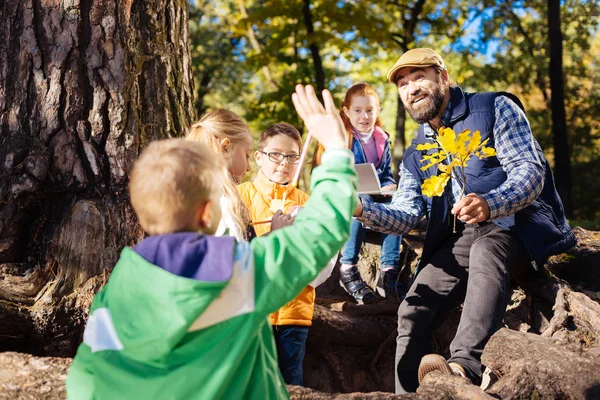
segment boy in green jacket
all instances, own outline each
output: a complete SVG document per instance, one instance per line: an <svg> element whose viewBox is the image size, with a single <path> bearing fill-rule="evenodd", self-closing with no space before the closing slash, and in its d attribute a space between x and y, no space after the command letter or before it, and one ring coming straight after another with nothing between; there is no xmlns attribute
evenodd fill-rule
<svg viewBox="0 0 600 400"><path fill-rule="evenodd" d="M152 142L142 153L131 172L130 191L132 204L142 226L149 236L133 248L125 248L106 285L94 299L84 337L67 377L67 394L69 399L278 399L289 397L278 368L276 349L267 316L291 300L315 277L348 238L351 217L356 205L356 183L353 155L346 147L345 133L329 92L324 90L325 109L319 102L312 88L298 85L292 97L296 110L311 133L326 149L321 166L314 171L312 178L312 196L293 224L248 243L236 243L232 237L213 237L221 215L219 205L220 187L224 166L204 145L178 139Z"/></svg>

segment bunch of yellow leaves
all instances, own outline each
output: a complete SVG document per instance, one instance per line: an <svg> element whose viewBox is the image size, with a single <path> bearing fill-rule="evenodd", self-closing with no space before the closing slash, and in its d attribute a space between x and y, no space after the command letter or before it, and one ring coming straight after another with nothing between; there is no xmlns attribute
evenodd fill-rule
<svg viewBox="0 0 600 400"><path fill-rule="evenodd" d="M466 185L466 180L465 169L469 160L474 156L482 159L497 155L494 148L484 146L488 143L489 138L482 142L480 132L476 131L471 134L471 130L465 130L457 135L451 128L442 127L438 131L438 135L435 142L417 145L416 150L428 151L434 149L439 151L424 156L421 162L426 164L420 169L424 171L433 166L437 165L440 173L425 180L422 185L422 193L429 197L442 195L445 187L451 177L458 179L461 184L462 189L461 198L464 193ZM446 159L449 164L443 164Z"/></svg>

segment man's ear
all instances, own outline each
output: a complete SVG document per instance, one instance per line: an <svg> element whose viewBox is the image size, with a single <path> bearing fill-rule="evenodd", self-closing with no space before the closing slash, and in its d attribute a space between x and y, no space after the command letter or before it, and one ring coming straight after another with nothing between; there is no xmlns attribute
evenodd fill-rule
<svg viewBox="0 0 600 400"><path fill-rule="evenodd" d="M195 219L198 227L202 229L206 228L210 228L212 220L212 205L210 199L201 204L197 207L196 212Z"/></svg>
<svg viewBox="0 0 600 400"><path fill-rule="evenodd" d="M445 83L443 84L447 84L449 80L449 76L448 71L444 69L441 73L442 81Z"/></svg>
<svg viewBox="0 0 600 400"><path fill-rule="evenodd" d="M223 151L227 151L228 149L231 145L231 140L228 138L223 138L221 139L220 139L219 143Z"/></svg>

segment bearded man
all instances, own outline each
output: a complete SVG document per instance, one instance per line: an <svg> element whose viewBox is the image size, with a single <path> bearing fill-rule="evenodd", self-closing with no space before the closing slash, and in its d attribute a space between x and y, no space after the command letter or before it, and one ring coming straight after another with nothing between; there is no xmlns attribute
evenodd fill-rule
<svg viewBox="0 0 600 400"><path fill-rule="evenodd" d="M548 256L563 252L575 245L576 240L565 218L562 203L555 189L552 173L539 145L533 136L527 119L518 99L508 93L467 93L459 87L450 85L448 72L441 56L431 49L419 48L405 52L388 73L388 80L397 86L401 101L413 119L420 124L417 136L406 152L400 168L397 190L389 204L361 200L355 214L358 220L373 230L395 235L405 235L424 217L428 218L427 230L418 273L398 311L398 330L396 360L396 393L414 392L424 375L434 370L464 376L476 384L480 384L483 371L481 356L484 347L493 333L501 327L507 303L511 296L510 278L528 268L543 264ZM428 178L439 173L435 167L422 171L422 158L437 150L419 151L415 146L435 141L440 127L452 128L456 133L468 129L481 132L481 140L489 139L487 146L496 148L496 156L483 159L472 157L465 170L467 195L461 197L461 188L457 179L451 179L442 196L430 198L422 194L421 185ZM447 360L431 352L431 331L443 318L447 311L462 300L463 308L457 332L450 346L451 357ZM457 221L454 233L454 215Z"/></svg>

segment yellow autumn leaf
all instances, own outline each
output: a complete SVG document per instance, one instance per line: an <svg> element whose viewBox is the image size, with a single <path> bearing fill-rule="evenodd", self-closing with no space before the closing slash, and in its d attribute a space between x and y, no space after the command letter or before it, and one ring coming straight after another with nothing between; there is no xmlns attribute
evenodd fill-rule
<svg viewBox="0 0 600 400"><path fill-rule="evenodd" d="M468 155L468 149L466 143L469 141L471 132L471 131L467 129L460 132L456 140L456 144L458 156L462 159L466 158Z"/></svg>
<svg viewBox="0 0 600 400"><path fill-rule="evenodd" d="M424 144L420 144L416 146L416 150L421 151L426 151L431 149L435 149L439 147L440 146L436 143L426 143Z"/></svg>
<svg viewBox="0 0 600 400"><path fill-rule="evenodd" d="M437 176L433 176L425 180L422 185L422 193L428 197L436 196L440 196L443 194L445 186L450 178L450 174L443 173Z"/></svg>
<svg viewBox="0 0 600 400"><path fill-rule="evenodd" d="M444 152L440 151L430 155L425 155L421 160L422 163L428 162L429 163L419 169L423 170L424 171L433 166L445 160L446 156Z"/></svg>
<svg viewBox="0 0 600 400"><path fill-rule="evenodd" d="M425 165L419 168L423 171L424 171L433 166L436 165L436 162L432 162L430 163Z"/></svg>
<svg viewBox="0 0 600 400"><path fill-rule="evenodd" d="M468 145L467 148L467 153L470 154L478 150L481 145L481 135L479 131L475 131L472 135Z"/></svg>
<svg viewBox="0 0 600 400"><path fill-rule="evenodd" d="M496 155L496 152L494 148L488 147L482 147L475 155L481 159L491 157Z"/></svg>
<svg viewBox="0 0 600 400"><path fill-rule="evenodd" d="M451 171L450 166L445 164L439 164L438 166L439 170L445 173L449 174Z"/></svg>
<svg viewBox="0 0 600 400"><path fill-rule="evenodd" d="M454 131L450 128L441 127L438 132L437 140L443 149L448 153L457 153L457 148L455 140L456 140L456 135Z"/></svg>
<svg viewBox="0 0 600 400"><path fill-rule="evenodd" d="M453 157L449 165L451 168L462 167L463 165L463 164L459 158L455 157L454 159Z"/></svg>
<svg viewBox="0 0 600 400"><path fill-rule="evenodd" d="M421 161L422 162L436 160L438 160L438 162L445 159L446 158L446 154L444 151L440 151L429 155L425 155Z"/></svg>

